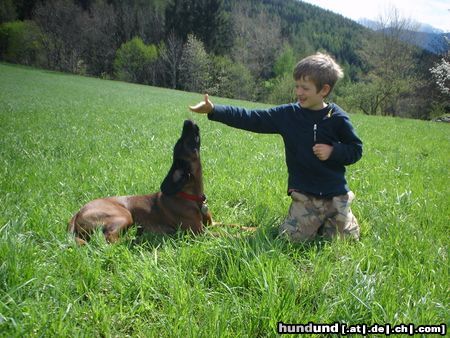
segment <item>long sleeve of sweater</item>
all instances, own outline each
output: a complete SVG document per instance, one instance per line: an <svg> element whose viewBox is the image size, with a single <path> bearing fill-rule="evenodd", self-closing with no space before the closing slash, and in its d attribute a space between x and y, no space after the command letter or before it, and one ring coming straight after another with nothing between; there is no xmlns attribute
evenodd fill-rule
<svg viewBox="0 0 450 338"><path fill-rule="evenodd" d="M216 105L212 113L208 114L208 119L215 121L221 122L229 126L258 133L263 133L272 134L280 132L280 127L284 120L283 115L284 109L289 109L290 105L286 105L275 107L268 109L257 109L251 110L239 107Z"/></svg>

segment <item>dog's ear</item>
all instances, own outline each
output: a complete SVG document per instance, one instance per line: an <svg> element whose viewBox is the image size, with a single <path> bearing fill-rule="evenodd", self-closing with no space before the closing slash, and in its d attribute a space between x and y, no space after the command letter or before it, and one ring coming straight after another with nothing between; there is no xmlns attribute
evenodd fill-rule
<svg viewBox="0 0 450 338"><path fill-rule="evenodd" d="M190 173L190 168L189 163L183 160L174 160L172 166L167 175L163 181L160 188L162 193L169 195L173 195L177 193L182 190L182 189L189 179Z"/></svg>

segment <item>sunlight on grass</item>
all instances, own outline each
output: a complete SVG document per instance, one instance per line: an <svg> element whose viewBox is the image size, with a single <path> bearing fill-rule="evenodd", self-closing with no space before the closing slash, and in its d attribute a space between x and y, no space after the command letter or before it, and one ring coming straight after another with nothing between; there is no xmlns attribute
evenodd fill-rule
<svg viewBox="0 0 450 338"><path fill-rule="evenodd" d="M131 84L87 78L0 64L0 209L0 336L7 336L241 336L275 336L278 321L289 323L391 323L439 324L448 322L448 254L450 133L448 125L421 121L353 115L352 120L364 143L363 160L348 168L347 178L357 197L352 208L362 226L361 242L337 241L293 245L277 238L277 226L286 215L290 202L286 194L287 175L282 140L277 136L251 134L224 126L188 112L187 106L201 99L201 95ZM259 227L255 233L243 233L236 229L210 230L205 235L147 236L141 244L134 244L135 229L131 230L117 245L107 245L99 233L87 247L77 248L66 233L66 222L80 206L96 197L150 193L157 191L171 164L173 147L185 118L195 119L201 130L205 187L213 217L217 221ZM214 98L214 102L256 107L260 104ZM221 236L212 236L213 231L223 232Z"/></svg>

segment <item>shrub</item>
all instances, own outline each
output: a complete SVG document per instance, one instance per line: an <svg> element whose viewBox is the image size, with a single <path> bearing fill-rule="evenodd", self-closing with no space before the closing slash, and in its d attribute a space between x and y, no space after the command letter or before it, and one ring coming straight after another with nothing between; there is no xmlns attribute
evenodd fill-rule
<svg viewBox="0 0 450 338"><path fill-rule="evenodd" d="M210 61L209 56L205 50L203 42L195 37L191 33L188 37L183 49L180 66L180 77L182 89L193 92L203 92L210 87L210 80L211 80L209 72L210 68Z"/></svg>
<svg viewBox="0 0 450 338"><path fill-rule="evenodd" d="M442 58L440 62L436 63L434 67L430 69L430 71L440 91L444 94L450 95L450 60L446 60L445 58Z"/></svg>
<svg viewBox="0 0 450 338"><path fill-rule="evenodd" d="M157 47L154 45L146 45L140 37L136 37L131 40L121 45L121 47L117 50L114 64L114 68L117 78L124 81L147 84L154 84L155 74L155 63L158 57Z"/></svg>
<svg viewBox="0 0 450 338"><path fill-rule="evenodd" d="M243 64L233 61L227 57L217 56L212 59L211 70L212 84L208 91L210 94L225 97L238 99L253 100L255 97L255 88L256 90L255 80L248 69Z"/></svg>
<svg viewBox="0 0 450 338"><path fill-rule="evenodd" d="M284 49L280 55L277 58L274 64L274 72L276 76L276 77L280 77L284 75L285 74L292 74L296 64L296 58L293 49L288 45L286 45Z"/></svg>
<svg viewBox="0 0 450 338"><path fill-rule="evenodd" d="M295 92L294 90L295 84L291 73L285 73L284 75L277 78L271 83L270 88L270 92L266 101L273 104L280 104L287 103L295 101Z"/></svg>
<svg viewBox="0 0 450 338"><path fill-rule="evenodd" d="M44 64L45 55L42 43L42 34L40 30L33 21L14 21L1 24L0 27L0 58L8 62L30 65L35 65L40 66Z"/></svg>

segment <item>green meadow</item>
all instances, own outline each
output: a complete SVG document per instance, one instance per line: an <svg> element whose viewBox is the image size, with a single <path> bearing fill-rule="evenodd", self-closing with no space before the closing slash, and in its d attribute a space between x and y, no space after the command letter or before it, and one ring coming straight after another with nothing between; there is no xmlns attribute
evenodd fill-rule
<svg viewBox="0 0 450 338"><path fill-rule="evenodd" d="M442 123L351 114L351 119L364 144L363 160L347 168L347 179L356 196L352 209L362 227L361 241L318 241L307 244L291 244L277 237L277 228L287 213L291 199L286 195L287 173L281 136L255 134L234 129L189 112L187 106L201 101L202 95L139 85L70 75L5 64L0 65L0 337L51 337L55 336L118 337L254 337L277 336L277 322L289 323L398 324L431 325L449 324L449 278L448 271L450 198L449 183L450 147L450 125ZM258 227L254 234L234 228L210 229L204 235L148 236L139 244L134 243L135 229L130 230L117 244L107 245L99 232L88 246L77 247L66 232L67 221L86 201L103 196L155 193L171 165L173 146L180 135L184 119L194 119L201 129L205 192L215 221ZM212 97L214 103L264 108L261 104Z"/></svg>

